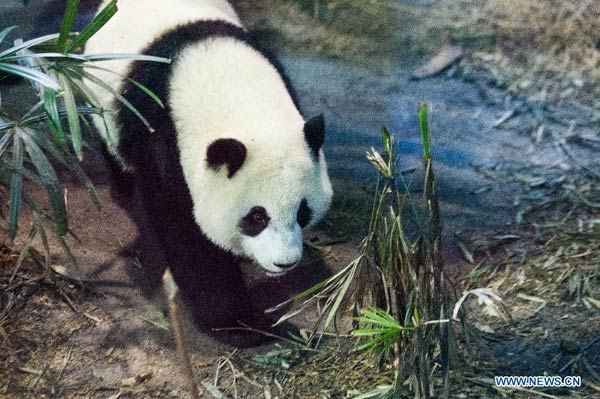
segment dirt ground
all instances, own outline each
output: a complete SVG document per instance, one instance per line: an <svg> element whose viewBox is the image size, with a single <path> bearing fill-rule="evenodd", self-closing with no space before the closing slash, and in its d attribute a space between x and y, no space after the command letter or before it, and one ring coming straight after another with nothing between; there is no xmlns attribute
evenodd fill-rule
<svg viewBox="0 0 600 399"><path fill-rule="evenodd" d="M160 288L156 289L151 277L144 275L136 252L146 247L136 241L137 228L126 212L113 201L106 180L107 173L102 164L87 164L87 170L94 182L103 206L99 211L90 199L87 190L66 178L69 202L83 205L71 208L71 227L77 234L77 240L72 238L67 241L81 268L79 272L83 277L83 283L58 275L46 275L42 264L28 258L19 269L15 268L18 254L5 247L2 253L2 316L0 324L5 350L0 357L2 381L0 394L9 397L67 397L94 398L111 397L120 392L122 397L185 397L179 364L175 352ZM213 376L215 365L222 356L232 352L233 348L195 330L190 321L186 319L192 359L200 381ZM271 283L282 293L273 305L325 278L327 274L310 266L311 262L321 264L318 258L309 253L300 272ZM62 273L77 273L70 268L58 245L50 245L52 269ZM331 262L340 264L350 261L351 251L329 256ZM249 284L260 284L267 277L257 277L255 271L249 271ZM304 315L295 322L308 326L311 315ZM308 278L301 270L313 273ZM265 298L262 291L256 300ZM87 223L91 219L97 220L94 224Z"/></svg>
<svg viewBox="0 0 600 399"><path fill-rule="evenodd" d="M537 72L519 73L530 67L516 43L522 39L523 21L516 21L508 11L491 24L498 1L462 4L462 8L444 1L397 2L402 18L385 7L366 8L357 1L330 1L315 16L311 1L239 1L237 7L250 28L259 29L274 47L285 46L288 54L316 53L361 64L396 65L386 54L402 54L410 71L446 43L459 44L468 51L464 59L444 73L475 86L484 100L491 97L510 104L493 110L507 119L501 123L505 141L526 140L554 146L551 162L504 167L492 165L462 167L485 177L488 184L455 190L475 203L492 186L510 187L503 222L472 229L469 220L490 217L474 211L471 219L452 219L453 240L447 247L447 272L460 291L489 287L502 294L510 319L495 307L479 304L474 296L467 301L470 329L458 331L455 365L451 376L453 397L591 398L600 396L600 174L594 152L600 149L596 126L597 101L584 96L594 81L593 69L572 55L569 62L541 68L553 52L545 52L542 33L534 38L539 55ZM0 398L184 398L188 397L160 291L149 287L139 263L143 257L138 251L153 244L137 242L137 228L126 212L111 198L107 172L100 160L89 154L85 167L95 184L103 207L98 211L84 189L66 177L71 227L79 239L68 238L69 244L80 265L83 285L69 277L73 273L56 242L51 247L50 265L60 274L47 272L42 258L27 258L17 270L18 250L27 244L26 228L14 244L5 240L0 253L0 334L3 350L0 354ZM250 349L235 349L200 333L187 323L192 365L203 398L351 398L391 381L394 372L351 350L353 341L332 339L316 352L285 341ZM362 214L368 207L361 196L338 196L329 218L307 238L312 250L304 264L310 275L293 275L277 283L282 297L310 286L326 274L325 269L313 269L323 258L328 270L338 270L353 259L361 232ZM584 387L575 389L511 390L494 387L493 375L544 375L582 375ZM599 3L581 1L559 7L574 25L598 11ZM318 315L310 312L293 319L300 328L309 328ZM449 204L442 211L463 214L466 208ZM524 2L513 2L516 12L525 12ZM506 154L508 165L519 148ZM551 101L536 97L544 89ZM579 47L592 54L585 39ZM541 157L533 151L525 156Z"/></svg>

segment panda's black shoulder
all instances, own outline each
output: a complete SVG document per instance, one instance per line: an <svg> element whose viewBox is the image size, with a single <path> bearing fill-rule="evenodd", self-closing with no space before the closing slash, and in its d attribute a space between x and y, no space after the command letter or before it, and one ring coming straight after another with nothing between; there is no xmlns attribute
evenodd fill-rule
<svg viewBox="0 0 600 399"><path fill-rule="evenodd" d="M292 86L283 66L272 52L268 50L258 42L252 33L238 26L222 20L210 20L208 21L199 21L177 26L177 27L165 33L151 44L143 53L175 59L182 50L189 45L212 38L219 37L227 37L232 38L253 48L268 61L277 71L283 80L287 89L290 93L296 107L299 107L296 94Z"/></svg>
<svg viewBox="0 0 600 399"><path fill-rule="evenodd" d="M240 27L222 20L212 20L208 21L199 21L177 26L163 34L151 42L141 54L168 58L175 61L182 50L190 45L214 38L223 37L232 38L253 48L276 69L284 83L295 105L299 110L299 104L296 94L282 65L272 53L259 45L252 34ZM147 118L153 130L165 133L174 133L174 127L168 107L169 101L169 84L174 62L169 64L143 61L135 61L131 65L124 84L122 93L125 98ZM127 159L141 151L140 147L148 138L148 128L144 126L138 117L122 103L117 101L116 105L117 113L117 122L122 131L120 137L119 152ZM137 87L132 81L139 83L148 88L161 99L166 108L162 108L153 99ZM243 65L236 65L235 68L243 68Z"/></svg>

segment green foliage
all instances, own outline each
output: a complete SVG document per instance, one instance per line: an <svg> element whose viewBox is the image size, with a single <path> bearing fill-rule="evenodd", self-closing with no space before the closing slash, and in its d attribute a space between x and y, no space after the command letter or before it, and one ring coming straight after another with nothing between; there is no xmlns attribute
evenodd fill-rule
<svg viewBox="0 0 600 399"><path fill-rule="evenodd" d="M419 107L418 116L422 142L423 144L424 158L426 161L431 159L430 148L430 139L431 141L430 133L428 117L427 108L427 104L423 102Z"/></svg>
<svg viewBox="0 0 600 399"><path fill-rule="evenodd" d="M313 336L328 329L342 309L353 308L355 328L351 335L360 338L355 350L375 354L380 361L390 361L394 364L395 382L394 387L384 386L363 395L364 398L398 396L409 392L417 397L432 398L435 364L441 364L441 386L447 395L448 379L449 322L448 315L449 291L445 284L441 259L441 226L430 144L431 134L426 104L420 104L418 117L423 147L425 175L423 204L416 204L425 209L426 220L416 225L413 239L408 237L403 220L406 211L417 214L414 202L408 195L400 191L398 186L402 176L396 172L397 159L393 137L386 129L382 129L383 153L372 148L366 155L378 172L376 191L373 201L368 233L361 243L359 256L338 273L294 298L304 300L300 306L282 317L282 321L314 305L320 304L321 315L313 329Z"/></svg>
<svg viewBox="0 0 600 399"><path fill-rule="evenodd" d="M411 326L403 326L391 315L387 311L377 308L371 309L363 309L360 316L355 318L355 321L365 327L353 330L351 335L369 338L358 346L355 350L371 352L378 352L381 357L393 349L393 344L404 334L415 328Z"/></svg>
<svg viewBox="0 0 600 399"><path fill-rule="evenodd" d="M102 9L96 16L75 38L66 48L66 52L70 53L82 46L103 26L108 22L117 11L116 0L113 0ZM70 31L72 27L72 21L67 29ZM70 1L69 6L76 1ZM64 26L67 22L65 20Z"/></svg>
<svg viewBox="0 0 600 399"><path fill-rule="evenodd" d="M322 306L322 311L319 318L315 323L309 339L309 344L314 342L315 337L321 338L323 336L316 334L320 330L326 330L331 325L339 311L345 297L362 262L362 256L360 256L333 276L323 281L295 296L291 298L287 301L271 309L266 311L269 312L275 311L295 301L304 300L304 302L295 309L285 314L277 321L276 325L280 324L312 307L316 306L320 299L326 298L325 302Z"/></svg>
<svg viewBox="0 0 600 399"><path fill-rule="evenodd" d="M62 23L58 40L56 47L57 52L66 52L67 42L71 33L73 24L74 24L77 13L79 6L79 0L74 0L66 2L67 4Z"/></svg>
<svg viewBox="0 0 600 399"><path fill-rule="evenodd" d="M95 203L100 206L93 185L78 162L83 158L86 142L82 127L83 119L88 115L102 115L99 104L89 86L90 82L109 92L128 107L149 126L145 118L115 90L91 74L88 69L98 68L93 62L114 59L125 59L160 62L171 62L163 58L135 55L111 54L85 55L73 53L79 48L103 26L117 12L116 1L111 2L78 34L71 32L80 0L68 0L60 32L24 41L20 39L0 51L0 73L16 76L29 82L32 90L39 98L38 102L20 115L10 115L5 112L0 102L0 188L8 187L8 197L8 237L15 238L19 228L19 218L23 204L33 211L36 232L48 228L63 247L68 251L63 236L69 232L65 192L54 165L58 164L86 187ZM42 187L48 196L49 213L24 191L24 179ZM7 37L14 31L15 27L9 27L0 31L0 46L5 45ZM136 83L138 87L161 105L160 100L149 90Z"/></svg>

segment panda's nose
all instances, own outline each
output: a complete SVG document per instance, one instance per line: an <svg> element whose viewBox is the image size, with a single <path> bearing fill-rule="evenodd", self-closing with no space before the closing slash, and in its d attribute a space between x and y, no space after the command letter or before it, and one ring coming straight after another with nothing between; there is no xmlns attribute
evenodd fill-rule
<svg viewBox="0 0 600 399"><path fill-rule="evenodd" d="M274 263L275 266L282 269L289 269L295 266L300 262L298 261L296 261L296 262L284 264L280 263Z"/></svg>

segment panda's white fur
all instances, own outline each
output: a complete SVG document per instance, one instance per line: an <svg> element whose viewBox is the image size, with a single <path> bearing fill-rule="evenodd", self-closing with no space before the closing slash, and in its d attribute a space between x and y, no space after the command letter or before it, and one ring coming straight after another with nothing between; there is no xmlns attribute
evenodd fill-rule
<svg viewBox="0 0 600 399"><path fill-rule="evenodd" d="M276 69L248 46L243 46L231 39L225 38L191 46L185 50L176 64L170 85L171 101L184 174L195 203L194 215L198 223L209 237L221 246L238 254L250 253L270 273L282 272L273 263L289 264L299 261L302 254L302 232L296 221L296 212L302 198L306 198L312 211L313 220L319 220L328 208L331 189L322 152L319 156L321 168L316 168L303 134L304 123ZM198 167L198 154L204 154L209 144L218 137L233 137L246 145L248 153L245 163L230 181L224 179L225 171L216 174ZM249 237L238 234L237 223L255 203L265 207L272 220L267 229L256 237ZM241 66L235 73L223 70L220 66L228 63ZM210 114L197 111L211 108ZM198 126L202 126L202 134L198 134Z"/></svg>
<svg viewBox="0 0 600 399"><path fill-rule="evenodd" d="M305 139L304 122L279 72L264 56L248 44L230 37L217 37L186 46L174 61L168 88L171 117L176 128L181 167L193 201L193 216L204 234L216 245L236 255L252 258L271 275L283 274L290 269L275 266L296 264L302 256L302 230L297 221L297 214L301 201L305 199L311 211L311 225L323 217L330 204L332 191L322 150L315 157ZM139 53L155 38L180 24L192 21L221 20L240 27L238 16L225 0L129 0L119 2L119 13L86 45L86 53ZM215 170L207 165L207 149L212 142L229 137L243 143L247 152L243 165L229 178L226 164ZM116 119L108 113L103 120L96 118L95 124L106 139L109 151L123 163L124 167L135 170L135 165L127 165L117 150L120 136L127 126L118 126ZM240 229L240 221L254 205L264 207L270 218L269 226L256 236L244 235ZM95 74L120 91L130 62L114 61L103 65L117 75L100 71ZM105 109L113 110L114 97L98 87L95 93ZM222 67L236 64L236 69Z"/></svg>
<svg viewBox="0 0 600 399"><path fill-rule="evenodd" d="M120 0L118 4L118 11L107 23L104 27L88 40L85 50L86 54L139 54L155 39L165 32L179 25L194 21L209 20L222 20L241 27L241 23L235 11L226 0ZM99 103L105 111L103 117L97 115L92 117L99 133L106 140L108 151L120 161L125 168L131 169L130 165L125 164L116 149L119 139L119 129L116 125L114 114L114 97L107 91L90 82L86 82L93 90ZM98 63L104 70L94 70L94 75L118 91L123 87L123 79L132 61L128 60L115 60ZM113 0L103 0L99 8L100 10Z"/></svg>

